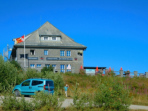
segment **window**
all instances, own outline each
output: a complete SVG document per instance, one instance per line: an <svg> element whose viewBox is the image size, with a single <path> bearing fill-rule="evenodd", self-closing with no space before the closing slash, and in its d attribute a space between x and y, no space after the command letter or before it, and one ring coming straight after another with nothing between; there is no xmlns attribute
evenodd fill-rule
<svg viewBox="0 0 148 111"><path fill-rule="evenodd" d="M41 66L41 64L37 64L37 68L40 68Z"/></svg>
<svg viewBox="0 0 148 111"><path fill-rule="evenodd" d="M20 54L20 58L24 58L24 54ZM28 54L25 54L25 58L27 59L28 58Z"/></svg>
<svg viewBox="0 0 148 111"><path fill-rule="evenodd" d="M52 67L55 68L56 66L56 64L52 64Z"/></svg>
<svg viewBox="0 0 148 111"><path fill-rule="evenodd" d="M43 84L43 81L41 81L33 80L32 82L32 86L39 85L39 84Z"/></svg>
<svg viewBox="0 0 148 111"><path fill-rule="evenodd" d="M65 73L65 65L61 64L60 67L60 71L63 73Z"/></svg>
<svg viewBox="0 0 148 111"><path fill-rule="evenodd" d="M47 85L52 86L54 85L53 82L53 81L46 81L46 86L49 86Z"/></svg>
<svg viewBox="0 0 148 111"><path fill-rule="evenodd" d="M67 56L71 56L71 51L67 51Z"/></svg>
<svg viewBox="0 0 148 111"><path fill-rule="evenodd" d="M56 69L56 64L52 64L53 69Z"/></svg>
<svg viewBox="0 0 148 111"><path fill-rule="evenodd" d="M48 40L48 37L44 37L44 40Z"/></svg>
<svg viewBox="0 0 148 111"><path fill-rule="evenodd" d="M44 55L48 55L48 50L44 50Z"/></svg>
<svg viewBox="0 0 148 111"><path fill-rule="evenodd" d="M45 64L45 67L49 67L51 65L49 64Z"/></svg>
<svg viewBox="0 0 148 111"><path fill-rule="evenodd" d="M30 68L35 68L35 64L30 64Z"/></svg>
<svg viewBox="0 0 148 111"><path fill-rule="evenodd" d="M22 86L29 86L30 84L30 80L24 82L23 81Z"/></svg>
<svg viewBox="0 0 148 111"><path fill-rule="evenodd" d="M65 51L63 50L60 51L60 56L65 56Z"/></svg>
<svg viewBox="0 0 148 111"><path fill-rule="evenodd" d="M35 55L35 50L30 50L30 55Z"/></svg>
<svg viewBox="0 0 148 111"><path fill-rule="evenodd" d="M71 64L67 65L67 72L70 72L71 70L71 65L69 65Z"/></svg>
<svg viewBox="0 0 148 111"><path fill-rule="evenodd" d="M52 37L52 40L56 40L56 37Z"/></svg>

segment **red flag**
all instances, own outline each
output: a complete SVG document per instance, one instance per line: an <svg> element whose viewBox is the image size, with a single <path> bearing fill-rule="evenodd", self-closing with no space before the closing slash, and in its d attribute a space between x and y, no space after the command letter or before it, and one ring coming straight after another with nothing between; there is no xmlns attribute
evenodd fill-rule
<svg viewBox="0 0 148 111"><path fill-rule="evenodd" d="M24 35L20 37L15 39L15 44L20 43L24 41Z"/></svg>

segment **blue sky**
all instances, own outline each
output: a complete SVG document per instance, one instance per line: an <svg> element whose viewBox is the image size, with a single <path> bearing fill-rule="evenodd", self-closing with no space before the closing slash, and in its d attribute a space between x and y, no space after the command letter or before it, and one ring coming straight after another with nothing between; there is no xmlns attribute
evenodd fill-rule
<svg viewBox="0 0 148 111"><path fill-rule="evenodd" d="M21 36L24 34L26 35L36 30L47 21L48 21L64 33L73 39L77 42L88 47L84 53L84 66L89 66L110 67L117 71L118 71L122 66L123 70L137 71L140 73L148 72L148 0L6 0L8 1L1 0L0 3L0 39L0 53L2 54L4 49L8 44L12 45L15 43L11 40Z"/></svg>

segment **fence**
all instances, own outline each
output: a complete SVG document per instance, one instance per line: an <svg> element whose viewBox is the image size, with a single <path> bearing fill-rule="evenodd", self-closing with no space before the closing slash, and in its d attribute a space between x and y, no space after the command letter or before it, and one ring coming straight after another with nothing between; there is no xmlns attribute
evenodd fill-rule
<svg viewBox="0 0 148 111"><path fill-rule="evenodd" d="M113 74L114 72L116 76L127 77L127 76L130 77L143 77L148 78L148 72L142 73L137 72L139 71L134 71L134 72L119 70L121 71L113 71ZM106 68L106 70L107 70L107 69Z"/></svg>

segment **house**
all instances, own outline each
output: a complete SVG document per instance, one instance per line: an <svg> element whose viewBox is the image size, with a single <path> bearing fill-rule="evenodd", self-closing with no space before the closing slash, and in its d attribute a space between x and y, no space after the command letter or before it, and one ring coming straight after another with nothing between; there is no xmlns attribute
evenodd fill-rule
<svg viewBox="0 0 148 111"><path fill-rule="evenodd" d="M38 70L39 72L44 66L49 67L51 64L54 68L54 71L57 72L61 72L66 73L64 72L70 71L74 73L78 73L81 65L83 65L83 51L86 50L87 47L76 42L72 39L59 30L54 26L48 22L47 22L40 27L40 28L29 34L25 36L25 49L24 46L24 42L18 43L14 45L12 50L10 60L16 60L19 64L20 62L21 67L26 68L33 68ZM24 55L25 56L25 60L24 57ZM25 51L25 55L24 54Z"/></svg>

